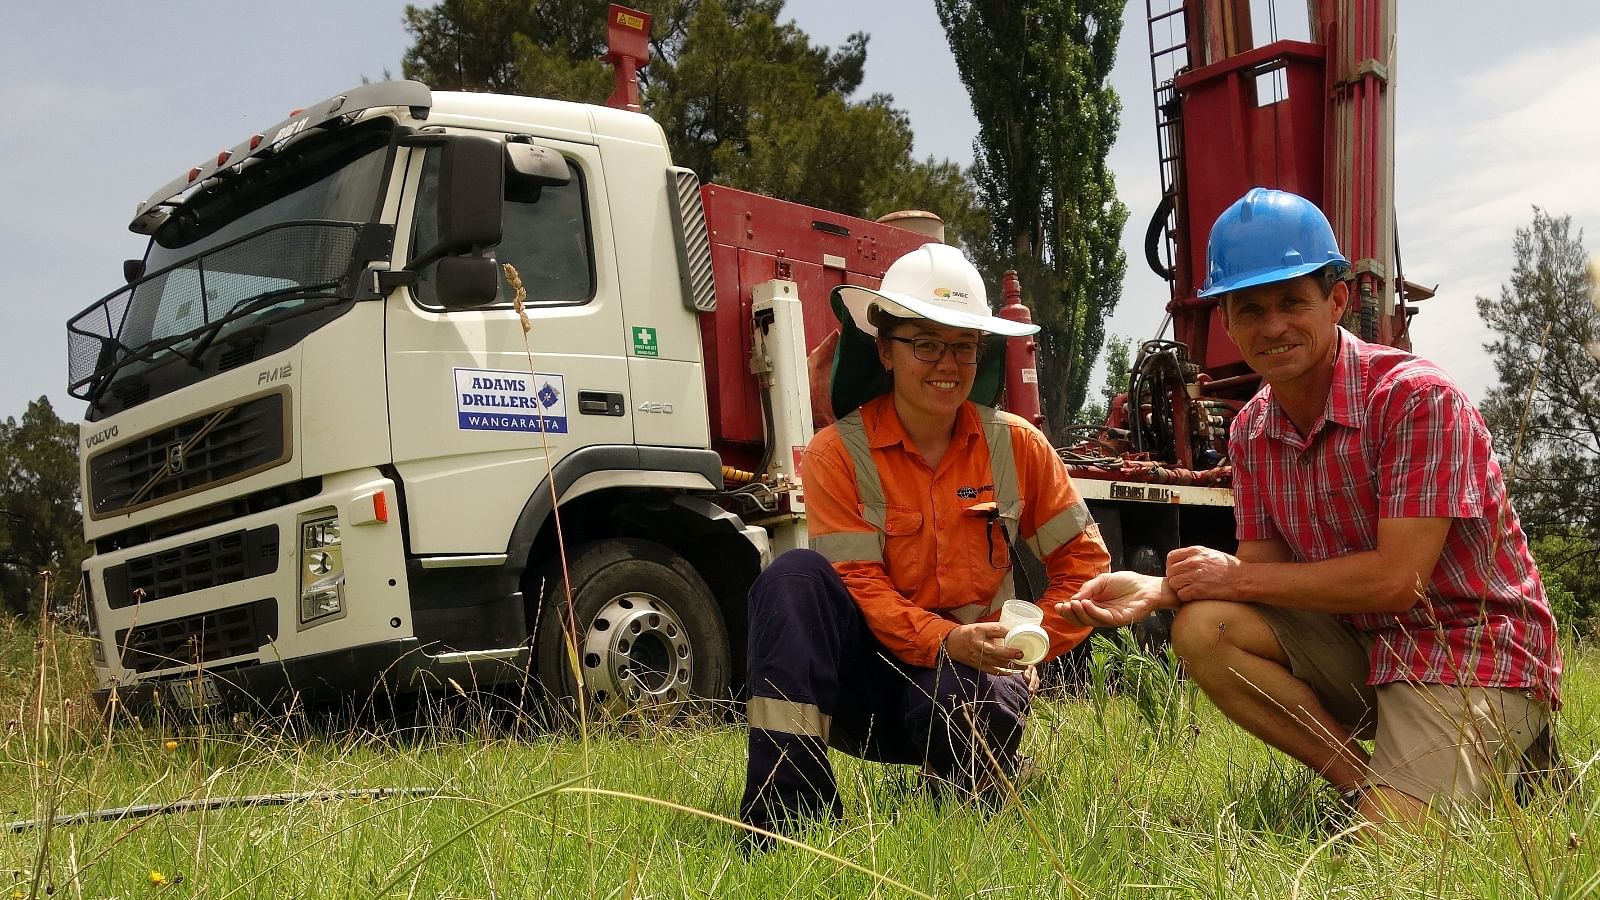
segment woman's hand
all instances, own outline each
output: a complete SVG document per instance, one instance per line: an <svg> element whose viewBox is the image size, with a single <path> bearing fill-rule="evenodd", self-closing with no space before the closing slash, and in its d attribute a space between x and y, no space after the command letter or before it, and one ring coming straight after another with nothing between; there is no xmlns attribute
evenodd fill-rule
<svg viewBox="0 0 1600 900"><path fill-rule="evenodd" d="M995 622L960 625L948 634L944 642L944 651L949 658L991 675L1019 674L1025 668L1016 662L1024 656L1023 651L1005 646L1003 642L1008 629Z"/></svg>

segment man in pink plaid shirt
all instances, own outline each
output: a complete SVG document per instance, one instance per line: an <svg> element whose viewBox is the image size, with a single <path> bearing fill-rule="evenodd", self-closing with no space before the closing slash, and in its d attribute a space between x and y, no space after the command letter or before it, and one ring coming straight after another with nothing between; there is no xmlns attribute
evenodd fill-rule
<svg viewBox="0 0 1600 900"><path fill-rule="evenodd" d="M1169 554L1165 579L1120 572L1099 576L1057 610L1070 621L1093 625L1125 625L1158 608L1178 608L1172 639L1190 674L1229 719L1318 772L1339 791L1344 805L1369 822L1419 823L1431 812L1501 798L1518 776L1551 765L1550 716L1559 699L1561 660L1551 611L1480 415L1463 393L1434 364L1396 349L1363 342L1337 325L1350 300L1346 261L1322 212L1298 195L1255 188L1221 215L1211 231L1205 297L1217 297L1227 333L1265 384L1232 423L1230 441L1239 546L1235 555L1193 546Z"/></svg>

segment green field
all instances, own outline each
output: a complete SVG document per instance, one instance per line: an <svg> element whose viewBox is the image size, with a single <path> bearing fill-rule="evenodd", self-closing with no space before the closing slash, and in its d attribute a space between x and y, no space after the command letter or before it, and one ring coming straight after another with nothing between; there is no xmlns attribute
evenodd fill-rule
<svg viewBox="0 0 1600 900"><path fill-rule="evenodd" d="M1247 738L1186 686L1160 676L1040 702L1026 738L1037 772L996 812L936 802L918 788L913 771L835 758L848 815L841 824L819 824L794 846L745 858L734 824L744 765L743 731L729 723L676 728L628 723L553 733L490 726L464 701L431 727L319 731L287 719L190 726L104 721L88 709L84 638L37 634L13 623L0 625L0 713L7 721L0 752L0 824L109 808L267 794L417 789L402 795L327 798L267 807L230 807L0 832L0 897L863 897L1585 897L1600 893L1600 793L1587 770L1570 791L1457 822L1454 828L1378 844L1323 835L1315 819L1329 798L1295 767ZM1561 736L1569 758L1581 764L1600 756L1600 651L1570 650Z"/></svg>

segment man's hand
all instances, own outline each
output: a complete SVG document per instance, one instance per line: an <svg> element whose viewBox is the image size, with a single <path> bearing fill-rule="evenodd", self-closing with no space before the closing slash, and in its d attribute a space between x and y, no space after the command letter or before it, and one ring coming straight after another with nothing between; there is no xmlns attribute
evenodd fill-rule
<svg viewBox="0 0 1600 900"><path fill-rule="evenodd" d="M949 633L944 642L944 651L951 659L992 675L1020 674L1022 667L1016 663L1024 656L1022 650L1006 647L1003 642L1008 630L996 622L967 624L959 626Z"/></svg>
<svg viewBox="0 0 1600 900"><path fill-rule="evenodd" d="M1245 563L1237 557L1207 547L1191 546L1172 551L1167 558L1167 583L1183 602L1208 599L1221 600L1236 600L1241 598L1236 588Z"/></svg>
<svg viewBox="0 0 1600 900"><path fill-rule="evenodd" d="M1082 586L1073 599L1055 604L1056 612L1071 624L1094 627L1121 627L1142 620L1155 610L1178 606L1178 598L1160 577L1143 575L1132 571L1118 571L1097 575Z"/></svg>

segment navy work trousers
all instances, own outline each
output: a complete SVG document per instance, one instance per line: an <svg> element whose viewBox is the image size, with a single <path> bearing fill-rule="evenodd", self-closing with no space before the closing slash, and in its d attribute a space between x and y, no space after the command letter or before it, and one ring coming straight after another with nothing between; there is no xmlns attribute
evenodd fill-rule
<svg viewBox="0 0 1600 900"><path fill-rule="evenodd" d="M975 791L990 780L991 756L1010 772L1014 766L1031 697L1022 675L992 676L943 657L935 668L911 667L892 656L871 634L856 603L827 559L812 550L786 552L759 576L750 593L748 661L750 734L747 779L739 813L746 823L777 831L801 817L842 815L836 782L826 753L829 746L866 760L919 765L959 790Z"/></svg>

